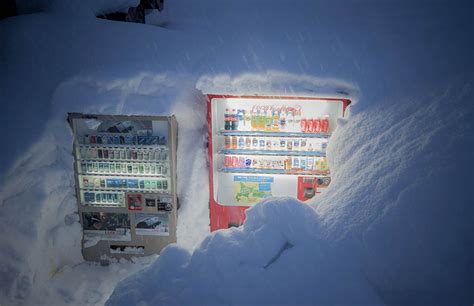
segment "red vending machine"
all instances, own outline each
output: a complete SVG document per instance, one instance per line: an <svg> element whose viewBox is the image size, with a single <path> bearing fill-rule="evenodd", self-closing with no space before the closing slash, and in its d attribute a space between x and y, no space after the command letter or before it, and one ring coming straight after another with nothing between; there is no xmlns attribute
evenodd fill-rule
<svg viewBox="0 0 474 306"><path fill-rule="evenodd" d="M210 219L211 231L241 225L245 219L244 210L264 199L273 196L291 196L303 201L313 198L324 191L331 181L326 155L326 149L331 133L335 129L338 117L344 117L346 109L351 101L345 98L329 97L254 96L240 96L207 94L208 119L210 174Z"/></svg>

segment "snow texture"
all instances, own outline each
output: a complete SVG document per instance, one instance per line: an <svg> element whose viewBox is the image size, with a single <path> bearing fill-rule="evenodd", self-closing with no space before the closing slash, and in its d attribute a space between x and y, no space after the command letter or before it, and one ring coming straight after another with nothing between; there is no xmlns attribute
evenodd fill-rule
<svg viewBox="0 0 474 306"><path fill-rule="evenodd" d="M472 1L344 1L252 1L184 0L166 1L164 12L150 19L153 25L129 24L98 19L94 15L128 7L134 0L69 1L17 0L20 15L0 21L0 120L3 128L0 167L0 305L102 305L108 300L107 305L277 305L359 304L414 305L473 305L473 258L473 125ZM72 136L66 121L66 112L114 114L176 114L179 126L178 163L178 193L181 205L178 222L178 244L167 247L159 257L137 258L132 262L114 262L108 268L83 261L80 248L82 234L77 215L71 155ZM209 234L205 99L200 91L238 94L343 95L355 100L348 120L341 120L329 146L329 159L334 178L327 193L306 206L290 198L270 199L248 210L246 223L241 227Z"/></svg>

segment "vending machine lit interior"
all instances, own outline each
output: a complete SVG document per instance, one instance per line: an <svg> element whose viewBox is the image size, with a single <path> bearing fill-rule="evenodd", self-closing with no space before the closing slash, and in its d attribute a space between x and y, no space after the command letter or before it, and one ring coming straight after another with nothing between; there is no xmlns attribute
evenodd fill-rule
<svg viewBox="0 0 474 306"><path fill-rule="evenodd" d="M70 113L68 117L74 136L74 166L78 209L83 230L82 253L86 260L98 261L110 258L126 258L156 254L167 245L176 241L177 198L176 193L176 146L177 124L175 116L113 116Z"/></svg>
<svg viewBox="0 0 474 306"><path fill-rule="evenodd" d="M330 172L326 156L326 150L330 136L336 126L338 117L343 117L350 100L345 98L329 97L242 96L207 94L208 110L210 176L210 215L211 231L241 225L245 217L244 210L270 196L291 196L303 201L310 199L325 191L331 181Z"/></svg>

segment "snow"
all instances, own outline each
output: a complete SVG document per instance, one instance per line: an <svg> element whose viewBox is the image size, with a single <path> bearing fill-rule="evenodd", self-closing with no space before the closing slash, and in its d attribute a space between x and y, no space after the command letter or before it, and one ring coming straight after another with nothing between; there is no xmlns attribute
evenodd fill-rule
<svg viewBox="0 0 474 306"><path fill-rule="evenodd" d="M110 297L108 305L159 304L227 304L248 305L271 304L420 304L469 305L473 304L472 255L472 162L473 132L472 89L472 1L348 1L343 4L323 1L197 1L185 0L167 1L164 13L152 17L154 25L128 24L97 19L93 15L129 5L130 1L24 1L17 1L21 15L0 21L0 118L4 128L0 173L0 244L0 305L102 305ZM181 205L178 222L178 244L166 248L159 257L137 258L132 262L114 262L108 268L83 261L80 248L82 234L77 215L72 166L72 136L65 119L67 111L112 114L176 114L179 124L178 189ZM270 199L247 211L248 218L243 227L208 234L208 186L205 135L207 131L205 101L200 91L241 94L347 95L358 102L351 107L349 120L341 120L328 148L333 178L329 191L308 206L289 199Z"/></svg>

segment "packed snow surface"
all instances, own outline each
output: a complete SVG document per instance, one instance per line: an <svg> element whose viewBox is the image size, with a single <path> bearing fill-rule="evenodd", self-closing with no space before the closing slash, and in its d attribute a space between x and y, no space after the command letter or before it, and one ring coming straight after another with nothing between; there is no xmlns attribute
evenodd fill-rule
<svg viewBox="0 0 474 306"><path fill-rule="evenodd" d="M0 117L4 128L0 166L0 244L0 305L104 305L140 305L251 305L300 304L472 305L474 292L472 263L473 237L473 115L472 99L473 1L294 1L216 1L167 0L164 12L150 18L151 25L130 24L97 19L94 15L134 4L130 0L44 1L16 1L21 14L0 21ZM72 165L72 135L65 119L67 112L114 114L176 114L179 126L178 163L178 193L182 206L179 212L178 243L165 249L159 257L138 258L131 262L114 262L108 268L83 261L80 248L82 234L77 214ZM205 99L201 92L244 94L346 95L354 101L347 121L342 119L330 142L328 154L333 177L329 191L305 206L291 198L270 199L248 210L244 226L209 234Z"/></svg>

